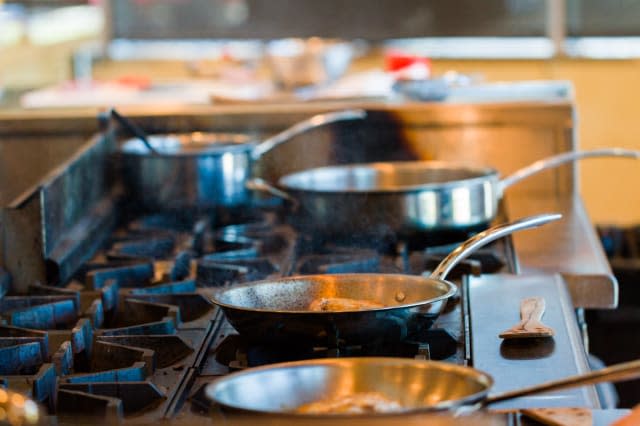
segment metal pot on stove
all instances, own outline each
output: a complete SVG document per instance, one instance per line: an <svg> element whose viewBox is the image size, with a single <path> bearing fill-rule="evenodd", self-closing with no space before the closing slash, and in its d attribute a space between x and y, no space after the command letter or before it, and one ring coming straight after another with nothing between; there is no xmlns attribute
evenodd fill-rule
<svg viewBox="0 0 640 426"><path fill-rule="evenodd" d="M253 163L273 148L308 130L338 121L361 119L367 114L361 110L345 110L316 115L260 142L244 134L206 133L198 132L179 134L163 134L146 136L129 124L124 126L138 137L124 141L119 151L122 160L124 177L128 190L139 205L150 210L180 210L193 208L206 209L218 207L230 208L248 205L252 195L246 188L246 182L251 176ZM115 113L118 121L126 123L120 115Z"/></svg>

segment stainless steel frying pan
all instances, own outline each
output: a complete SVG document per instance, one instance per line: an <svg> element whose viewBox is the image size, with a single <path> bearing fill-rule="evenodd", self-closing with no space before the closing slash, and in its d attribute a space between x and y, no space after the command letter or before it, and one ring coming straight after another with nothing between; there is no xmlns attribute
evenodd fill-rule
<svg viewBox="0 0 640 426"><path fill-rule="evenodd" d="M472 167L446 162L433 161L373 163L322 167L289 174L280 178L276 188L263 180L255 179L247 182L249 189L264 191L292 201L291 217L292 224L306 231L314 231L327 235L344 235L350 233L378 235L391 234L442 233L485 229L496 216L499 202L506 188L532 175L568 162L591 157L621 157L640 158L640 151L612 148L588 151L564 153L538 161L501 180L496 169L481 167Z"/></svg>
<svg viewBox="0 0 640 426"><path fill-rule="evenodd" d="M294 411L299 406L312 402L343 397L364 392L377 392L392 400L397 401L403 408L403 414L447 410L455 412L465 411L524 396L598 383L628 380L640 377L640 360L619 364L597 371L496 395L489 395L494 380L487 374L473 368L440 362L398 358L363 357L311 360L276 364L227 375L207 386L205 395L224 408L247 413L268 414L284 413L302 416Z"/></svg>
<svg viewBox="0 0 640 426"><path fill-rule="evenodd" d="M378 340L391 341L403 340L418 327L430 327L445 307L447 300L456 293L456 286L445 279L451 268L478 248L490 242L519 230L535 227L561 218L560 214L543 214L522 219L509 224L499 225L476 235L451 252L429 277L391 274L348 274L296 276L273 280L260 281L219 290L211 300L221 307L232 326L241 334L255 341L281 341L294 342L305 341L336 346L342 338L351 344L370 343ZM385 307L358 310L331 312L309 310L310 303L321 298L345 298L380 303Z"/></svg>

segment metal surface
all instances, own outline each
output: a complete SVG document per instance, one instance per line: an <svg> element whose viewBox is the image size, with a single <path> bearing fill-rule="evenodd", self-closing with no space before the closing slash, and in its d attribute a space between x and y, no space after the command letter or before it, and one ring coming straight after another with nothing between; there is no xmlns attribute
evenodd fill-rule
<svg viewBox="0 0 640 426"><path fill-rule="evenodd" d="M63 163L77 150L85 144L92 132L88 131L77 134L56 134L36 135L32 134L22 135L17 133L0 134L0 206L5 207L26 190L35 186L48 176L50 172Z"/></svg>
<svg viewBox="0 0 640 426"><path fill-rule="evenodd" d="M530 386L562 377L586 373L590 370L579 332L570 298L563 281L559 276L495 274L469 278L469 292L473 366L491 375L495 381L493 392L500 393ZM505 328L519 320L518 304L521 299L534 296L543 297L548 302L544 322L555 330L554 338L504 341L498 337ZM577 407L600 408L594 387L589 386L579 389L561 391L546 395L525 397L498 404L491 408L546 407ZM512 301L511 309L504 309L505 301Z"/></svg>
<svg viewBox="0 0 640 426"><path fill-rule="evenodd" d="M268 151L294 137L317 127L344 120L362 119L366 115L362 110L346 110L316 115L293 126L259 143L246 135L238 134L195 133L175 135L154 135L148 137L148 142L153 149L152 153L145 143L138 138L125 141L120 150L120 156L122 160L125 186L129 191L130 198L134 200L137 206L149 210L179 210L187 208L239 207L247 205L250 201L250 194L245 187L245 183L252 173L252 164Z"/></svg>
<svg viewBox="0 0 640 426"><path fill-rule="evenodd" d="M489 169L456 168L444 163L426 163L398 162L394 163L374 163L365 165L331 166L296 173L282 177L276 189L280 189L297 202L297 207L291 210L291 222L302 230L325 233L333 235L351 232L374 235L388 233L413 234L417 232L445 232L474 227L485 227L496 214L498 193L496 192L497 174ZM254 183L253 188L261 189Z"/></svg>
<svg viewBox="0 0 640 426"><path fill-rule="evenodd" d="M384 231L405 234L416 232L438 232L486 226L496 215L499 201L505 189L529 176L571 161L594 157L621 157L640 158L640 151L612 148L608 149L566 153L543 159L517 171L503 180L498 180L498 171L489 168L467 167L459 164L442 162L392 162L323 167L295 173L281 177L278 182L278 189L297 201L298 206L292 210L294 223L302 228L335 234L343 232L374 233ZM253 188L264 188L264 181L260 187L254 183ZM358 216L357 222L351 219Z"/></svg>
<svg viewBox="0 0 640 426"><path fill-rule="evenodd" d="M96 137L87 142L66 161L50 173L39 183L26 191L2 209L1 219L2 225L2 241L0 252L0 261L12 276L14 288L19 292L24 290L33 283L46 283L49 277L46 262L50 259L57 271L69 271L65 264L77 265L87 254L86 248L91 244L97 245L106 228L98 225L108 223L113 215L101 200L108 196L110 190L108 176L108 156L112 148L107 137ZM86 247L78 250L78 245ZM23 260L30 259L28 263Z"/></svg>
<svg viewBox="0 0 640 426"><path fill-rule="evenodd" d="M382 274L330 274L288 277L277 280L260 281L221 290L213 296L212 301L221 307L230 323L242 334L254 340L287 340L296 339L328 343L333 346L343 339L351 344L377 340L386 341L400 341L415 331L416 325L421 319L425 328L429 328L444 308L448 299L455 295L457 287L445 280L449 271L459 262L482 246L517 231L537 226L560 219L561 215L548 214L524 218L512 223L495 226L469 239L454 250L438 265L429 278L406 275ZM380 308L351 309L338 311L312 311L309 305L322 298L342 298L382 304Z"/></svg>
<svg viewBox="0 0 640 426"><path fill-rule="evenodd" d="M607 382L614 382L630 380L640 378L640 360L636 360L610 366L599 370L558 380L548 382L527 388L520 389L491 396L485 399L484 403L488 405L500 402L511 400L515 398L537 395L543 393L563 390L583 386Z"/></svg>
<svg viewBox="0 0 640 426"><path fill-rule="evenodd" d="M581 199L577 196L565 198L546 195L524 196L509 193L505 198L505 209L510 217L531 214L542 210L560 212L563 216L562 224L551 224L533 233L517 234L513 238L519 265L519 271L525 274L532 273L561 274L567 286L574 306L586 308L611 309L618 305L618 283L612 272L600 242L588 217Z"/></svg>
<svg viewBox="0 0 640 426"><path fill-rule="evenodd" d="M139 139L131 139L123 143L120 154L122 161L124 182L130 199L134 200L136 205L149 210L178 210L190 207L212 208L218 206L238 206L246 203L249 198L243 184L249 177L251 172L249 153L252 147L250 138L246 135L234 134L221 134L194 133L178 135L149 135L149 141L157 153L150 153Z"/></svg>
<svg viewBox="0 0 640 426"><path fill-rule="evenodd" d="M293 410L306 403L363 392L380 392L386 397L397 402L408 412L429 411L454 408L467 404L472 405L485 398L492 384L491 377L474 369L441 362L406 359L362 357L322 360L313 360L272 365L230 375L213 382L206 390L207 396L223 407L255 413L286 413L308 417ZM267 387L270 392L263 392Z"/></svg>

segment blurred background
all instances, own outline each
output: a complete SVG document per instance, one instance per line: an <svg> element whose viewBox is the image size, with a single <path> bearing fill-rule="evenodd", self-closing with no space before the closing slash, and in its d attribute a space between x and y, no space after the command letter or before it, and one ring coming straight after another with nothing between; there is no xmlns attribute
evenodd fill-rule
<svg viewBox="0 0 640 426"><path fill-rule="evenodd" d="M375 0L294 0L109 0L28 0L0 2L0 109L9 110L57 106L62 97L33 89L92 87L91 100L99 99L94 95L107 81L110 97L120 88L145 87L152 82L189 80L209 83L216 79L236 82L231 91L217 85L222 97L256 97L271 89L256 83L270 41L291 37L322 37L352 41L356 47L343 64L352 72L393 68L394 61L407 59L423 66L412 69L423 77L448 76L458 83L527 80L564 80L572 82L578 117L578 140L581 148L608 146L637 147L640 128L635 106L640 90L639 68L640 45L640 0L614 0L605 2L594 0ZM626 189L617 183L635 179L635 164L602 160L580 166L582 194L595 223L638 223L640 210L626 195ZM201 86L193 90L180 90L186 102L202 102ZM284 73L277 82L286 85Z"/></svg>

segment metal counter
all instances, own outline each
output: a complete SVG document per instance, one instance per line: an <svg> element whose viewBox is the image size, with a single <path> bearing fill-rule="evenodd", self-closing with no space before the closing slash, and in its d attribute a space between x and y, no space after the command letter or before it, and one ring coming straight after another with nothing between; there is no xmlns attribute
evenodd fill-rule
<svg viewBox="0 0 640 426"><path fill-rule="evenodd" d="M544 195L507 194L505 201L508 217L515 218L543 212L559 212L563 214L562 220L539 229L535 232L519 233L512 236L519 262L520 271L524 274L536 273L561 274L568 287L574 306L586 308L613 309L618 305L618 283L611 269L598 237L579 196L559 197Z"/></svg>

